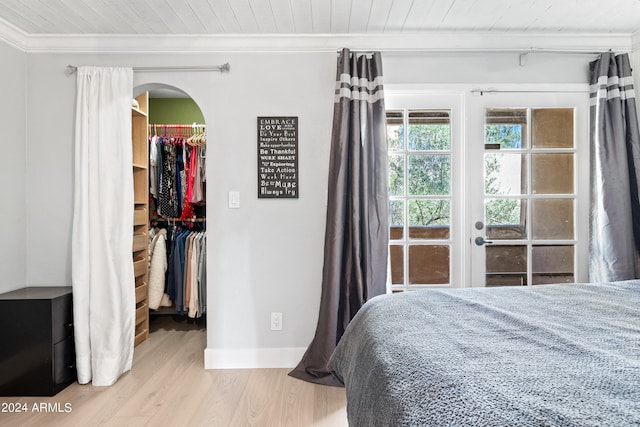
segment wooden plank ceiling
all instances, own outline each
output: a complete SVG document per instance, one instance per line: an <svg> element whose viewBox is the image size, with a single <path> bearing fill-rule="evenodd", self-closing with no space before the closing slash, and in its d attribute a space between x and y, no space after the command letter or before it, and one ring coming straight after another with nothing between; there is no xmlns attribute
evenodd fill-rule
<svg viewBox="0 0 640 427"><path fill-rule="evenodd" d="M477 31L533 33L616 33L629 34L640 31L640 0L342 0L58 0L0 0L0 18L28 34L281 34L412 33L430 31Z"/></svg>

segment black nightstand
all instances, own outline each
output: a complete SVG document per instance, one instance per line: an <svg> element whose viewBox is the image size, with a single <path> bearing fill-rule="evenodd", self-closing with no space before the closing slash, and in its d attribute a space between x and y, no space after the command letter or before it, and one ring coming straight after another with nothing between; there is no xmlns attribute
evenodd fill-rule
<svg viewBox="0 0 640 427"><path fill-rule="evenodd" d="M53 396L63 389L76 379L75 356L73 328L72 287L28 287L0 294L0 396Z"/></svg>

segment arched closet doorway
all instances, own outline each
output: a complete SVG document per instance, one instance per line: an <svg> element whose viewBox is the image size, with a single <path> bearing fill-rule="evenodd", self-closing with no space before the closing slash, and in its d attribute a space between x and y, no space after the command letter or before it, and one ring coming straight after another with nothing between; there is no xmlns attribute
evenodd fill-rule
<svg viewBox="0 0 640 427"><path fill-rule="evenodd" d="M143 311L137 322L145 316L149 333L201 329L206 327L206 142L206 126L203 114L197 103L184 91L168 84L154 83L134 87L134 95L146 105L146 172L149 182L144 192L147 216L144 224L138 224L134 234L144 234L147 238L147 273L145 277L147 286L146 299L137 303L137 311ZM141 190L137 189L136 203L141 202ZM144 323L139 323L136 329L141 329Z"/></svg>

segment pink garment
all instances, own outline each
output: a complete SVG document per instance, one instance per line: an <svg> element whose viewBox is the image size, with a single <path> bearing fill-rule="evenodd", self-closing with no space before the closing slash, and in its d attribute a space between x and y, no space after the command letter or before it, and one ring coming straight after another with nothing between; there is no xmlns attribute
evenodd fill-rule
<svg viewBox="0 0 640 427"><path fill-rule="evenodd" d="M189 172L187 176L187 191L186 198L189 202L193 202L192 197L193 199L194 172L195 173L197 158L197 147L189 147Z"/></svg>
<svg viewBox="0 0 640 427"><path fill-rule="evenodd" d="M202 189L203 185L202 178L201 163L199 157L200 151L197 147L193 147L191 162L192 166L191 171L191 175L193 179L193 190L191 199L190 199L192 203L196 203L204 201L204 194Z"/></svg>
<svg viewBox="0 0 640 427"><path fill-rule="evenodd" d="M183 147L185 151L189 149L190 155L190 160L188 161L186 160L186 156L183 156L184 160L184 166L186 181L186 189L183 201L183 207L180 219L189 219L194 217L195 215L191 202L193 185L193 147L189 147L185 144Z"/></svg>

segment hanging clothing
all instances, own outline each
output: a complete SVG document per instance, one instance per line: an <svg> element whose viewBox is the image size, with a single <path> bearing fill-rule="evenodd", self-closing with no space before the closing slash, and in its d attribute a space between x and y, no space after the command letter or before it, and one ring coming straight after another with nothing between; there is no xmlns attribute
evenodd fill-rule
<svg viewBox="0 0 640 427"><path fill-rule="evenodd" d="M150 233L153 237L149 247L149 259L148 300L149 308L153 310L158 309L161 305L165 284L165 273L168 267L166 252L166 230L160 229L155 233Z"/></svg>
<svg viewBox="0 0 640 427"><path fill-rule="evenodd" d="M206 240L204 231L192 231L188 229L178 227L171 233L172 237L168 279L168 296L174 303L179 314L186 314L191 318L201 317L206 311Z"/></svg>
<svg viewBox="0 0 640 427"><path fill-rule="evenodd" d="M200 236L199 247L198 272L198 297L197 306L198 304L197 312L201 315L206 312L206 234L202 232Z"/></svg>
<svg viewBox="0 0 640 427"><path fill-rule="evenodd" d="M160 137L154 135L149 139L150 149L150 196L156 200L157 212L161 217L170 218L190 219L195 216L193 204L202 205L205 201L205 155L206 149L205 145L193 146L186 143L186 138Z"/></svg>
<svg viewBox="0 0 640 427"><path fill-rule="evenodd" d="M198 255L199 249L197 243L199 239L198 235L195 235L192 240L191 259L189 266L191 272L189 281L185 285L189 287L190 289L188 301L188 316L192 318L196 317L198 306L198 285L197 281L198 273L197 269L198 265Z"/></svg>
<svg viewBox="0 0 640 427"><path fill-rule="evenodd" d="M197 156L197 147L192 146L188 148L189 152L189 166L188 183L187 192L186 196L189 202L192 202L194 189L194 172L196 168L195 164Z"/></svg>
<svg viewBox="0 0 640 427"><path fill-rule="evenodd" d="M191 278L192 270L191 265L193 253L193 234L189 233L186 238L185 243L185 257L183 277L184 301L184 307L185 311L188 311L191 294Z"/></svg>
<svg viewBox="0 0 640 427"><path fill-rule="evenodd" d="M203 187L203 196L207 195L206 194L206 191L204 191L206 180L206 146L202 145L204 146L200 146L200 149L199 154L201 166L200 165L201 175L201 179Z"/></svg>
<svg viewBox="0 0 640 427"><path fill-rule="evenodd" d="M151 195L155 198L157 198L158 190L158 139L157 135L153 135L149 141L149 184L150 186L149 191Z"/></svg>
<svg viewBox="0 0 640 427"><path fill-rule="evenodd" d="M195 217L194 211L190 201L191 199L191 194L193 186L193 180L191 176L190 156L191 158L190 147L182 145L184 154L183 159L183 166L184 170L183 179L184 184L182 188L182 210L179 218L184 220Z"/></svg>
<svg viewBox="0 0 640 427"><path fill-rule="evenodd" d="M179 216L179 204L178 181L178 176L176 167L177 163L176 146L163 144L161 147L162 151L162 167L160 175L160 184L158 196L158 200L159 204L158 209L160 215L167 218L175 218Z"/></svg>
<svg viewBox="0 0 640 427"><path fill-rule="evenodd" d="M203 191L202 174L201 167L200 154L199 156L200 147L193 147L192 156L191 160L192 168L193 189L191 201L193 203L198 203L204 201Z"/></svg>
<svg viewBox="0 0 640 427"><path fill-rule="evenodd" d="M174 303L179 314L183 314L183 288L182 284L184 271L184 242L185 234L184 230L176 230L173 234L173 238L170 263L169 276L169 289L168 293L171 299Z"/></svg>
<svg viewBox="0 0 640 427"><path fill-rule="evenodd" d="M164 218L171 222L177 219L185 221L192 220L195 216L193 202L203 206L205 199L204 177L205 147L204 131L188 136L184 131L194 132L191 125L156 125L150 126L150 133L155 133L157 129L164 135L150 138L150 170L155 165L157 182L155 194L150 182L150 207L156 205L158 214L150 224L157 225L164 224ZM206 312L206 262L205 233L193 222L187 222L182 227L168 226L164 234L166 269L164 280L160 283L160 272L164 264L160 261L162 250L159 246L163 238L159 237L155 244L150 272L154 277L153 287L154 297L150 304L151 308L166 305L169 300L175 306L177 313L191 317L200 317ZM157 269L151 270L155 264Z"/></svg>

